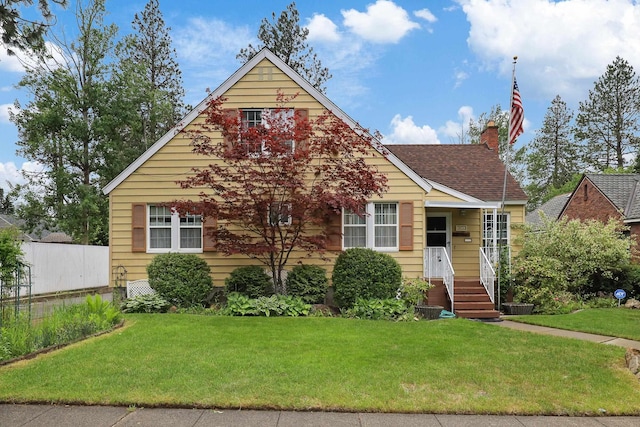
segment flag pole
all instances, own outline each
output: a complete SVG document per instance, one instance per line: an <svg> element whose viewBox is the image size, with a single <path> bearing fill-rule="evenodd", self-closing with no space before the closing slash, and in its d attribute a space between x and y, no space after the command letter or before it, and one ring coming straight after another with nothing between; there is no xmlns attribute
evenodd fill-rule
<svg viewBox="0 0 640 427"><path fill-rule="evenodd" d="M501 204L501 213L500 217L504 219L507 181L507 177L509 165L510 152L513 121L511 116L514 97L515 75L515 68L518 57L514 55L513 59L512 74L509 108L510 115L509 117L507 138L504 155L504 160L505 168L503 180L503 188ZM498 312L501 308L501 281L502 259L502 241L497 233L500 231L498 224L494 224L494 232L498 238L498 264L497 303ZM497 218L496 222L500 223Z"/></svg>

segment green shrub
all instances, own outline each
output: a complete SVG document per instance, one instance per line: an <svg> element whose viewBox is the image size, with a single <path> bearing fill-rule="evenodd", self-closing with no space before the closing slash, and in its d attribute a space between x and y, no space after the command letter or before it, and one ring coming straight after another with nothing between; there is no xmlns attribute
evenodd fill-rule
<svg viewBox="0 0 640 427"><path fill-rule="evenodd" d="M205 304L213 289L212 280L210 274L210 269L206 262L195 254L169 253L155 256L152 261L147 267L149 285L164 299L177 307L188 307Z"/></svg>
<svg viewBox="0 0 640 427"><path fill-rule="evenodd" d="M151 313L166 312L171 304L155 292L154 294L137 295L137 296L127 299L121 304L121 310L126 313Z"/></svg>
<svg viewBox="0 0 640 427"><path fill-rule="evenodd" d="M353 307L344 311L344 316L362 319L377 320L407 320L413 317L413 307L408 308L404 301L395 298L383 299L369 299L357 298Z"/></svg>
<svg viewBox="0 0 640 427"><path fill-rule="evenodd" d="M514 294L517 301L528 303L535 303L535 312L563 312L580 307L584 300L594 295L611 293L617 285L617 280L629 266L631 241L623 235L618 222L612 220L605 224L597 221L583 221L562 219L558 221L544 220L542 230L537 231L529 230L525 233L522 248L513 263Z"/></svg>
<svg viewBox="0 0 640 427"><path fill-rule="evenodd" d="M280 295L273 295L269 297L249 298L245 295L238 293L230 293L227 298L227 303L225 307L222 311L223 314L233 316L246 316L251 315L271 317L272 316L288 316L292 317L307 316L311 311L311 305L306 303L299 297Z"/></svg>
<svg viewBox="0 0 640 427"><path fill-rule="evenodd" d="M263 268L259 266L247 266L236 268L225 280L225 292L228 294L235 292L240 293L250 298L256 298L273 294L273 283L269 275L265 272Z"/></svg>
<svg viewBox="0 0 640 427"><path fill-rule="evenodd" d="M300 297L305 303L312 304L323 304L325 298L328 285L328 280L326 274L326 270L318 266L312 265L296 265L287 276L286 283L287 294Z"/></svg>
<svg viewBox="0 0 640 427"><path fill-rule="evenodd" d="M395 297L397 289L401 286L402 274L401 269L397 261L389 255L364 248L353 248L345 251L338 256L334 268L332 279L334 290L334 299L340 308L349 308L353 306L357 298L370 299L387 299Z"/></svg>

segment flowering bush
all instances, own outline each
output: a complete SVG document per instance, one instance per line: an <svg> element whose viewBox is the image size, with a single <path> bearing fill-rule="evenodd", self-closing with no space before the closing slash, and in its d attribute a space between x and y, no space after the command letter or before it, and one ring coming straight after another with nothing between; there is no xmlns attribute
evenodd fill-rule
<svg viewBox="0 0 640 427"><path fill-rule="evenodd" d="M428 297L427 293L433 286L430 282L421 278L402 278L401 284L397 291L396 299L403 300L407 306L411 306L420 305L424 302L426 302Z"/></svg>

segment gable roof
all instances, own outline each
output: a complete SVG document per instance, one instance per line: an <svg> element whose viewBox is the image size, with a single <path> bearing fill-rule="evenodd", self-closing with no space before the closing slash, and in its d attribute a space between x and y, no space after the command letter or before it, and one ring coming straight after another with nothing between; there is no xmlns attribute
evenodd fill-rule
<svg viewBox="0 0 640 427"><path fill-rule="evenodd" d="M572 193L566 193L555 196L533 211L527 214L524 221L534 226L538 226L542 225L541 213L550 220L557 220L564 208Z"/></svg>
<svg viewBox="0 0 640 427"><path fill-rule="evenodd" d="M330 111L354 129L358 129L358 124L324 95L303 78L299 74L267 48L264 48L243 65L181 120L181 122L163 136L108 184L103 189L103 194L108 194L126 179L189 124L195 120L207 107L210 101L223 95L251 70L264 59L268 60L296 83L326 109ZM387 159L426 192L431 191L432 186L393 154L386 154ZM379 148L374 146L374 148L380 152Z"/></svg>
<svg viewBox="0 0 640 427"><path fill-rule="evenodd" d="M585 174L583 179L587 179L623 214L625 221L640 221L640 174ZM573 193L581 186L579 184Z"/></svg>
<svg viewBox="0 0 640 427"><path fill-rule="evenodd" d="M384 146L421 176L431 183L438 183L459 192L485 202L493 202L502 201L504 182L505 167L495 151L488 148L486 144L428 144L404 145L390 144ZM526 203L527 196L512 175L508 172L505 200L514 203Z"/></svg>

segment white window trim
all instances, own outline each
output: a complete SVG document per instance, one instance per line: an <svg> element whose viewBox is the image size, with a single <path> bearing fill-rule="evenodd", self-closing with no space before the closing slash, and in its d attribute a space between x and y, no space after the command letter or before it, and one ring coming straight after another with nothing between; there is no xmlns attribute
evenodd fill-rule
<svg viewBox="0 0 640 427"><path fill-rule="evenodd" d="M379 201L377 202L369 202L366 206L366 248L372 249L379 252L399 252L399 239L400 237L399 232L400 228L399 221L399 202L393 202ZM393 247L375 247L375 204L394 204L396 207L396 221L395 225L396 233L395 239L397 245ZM344 236L345 227L344 214L345 212L343 208L341 223L342 223L342 235ZM343 236L342 243L343 250L349 249L352 247L345 247L344 244L345 240Z"/></svg>
<svg viewBox="0 0 640 427"><path fill-rule="evenodd" d="M155 207L159 205L148 204L146 212L146 243L147 253L203 253L203 238L202 234L203 226L203 222L201 221L200 232L201 230L200 248L180 248L180 233L181 229L180 224L180 217L177 212L171 212L171 248L151 248L151 227L149 219L150 217L150 210L153 205ZM198 228L196 227L184 227L187 228Z"/></svg>
<svg viewBox="0 0 640 427"><path fill-rule="evenodd" d="M275 108L249 108L241 110L243 115L245 111L261 111L261 124L267 128L269 128L265 117L277 109ZM270 155L269 151L266 147L264 142L262 142L260 152L254 151L248 152L249 157L257 157L261 155L266 156ZM296 144L295 140L291 140L291 151L288 155L294 154L295 152ZM289 109L283 110L289 112L291 121L295 117L293 108ZM244 117L245 116L241 117L241 122L244 122Z"/></svg>
<svg viewBox="0 0 640 427"><path fill-rule="evenodd" d="M492 218L494 214L493 212L485 212L483 215L482 234L483 247L493 247L493 235L487 238L485 235L487 231L486 224L486 218ZM506 218L506 244L507 246L511 244L511 223L510 212L496 212L496 225L500 225L499 217L503 214ZM499 242L500 238L496 238L496 242ZM492 233L496 233L496 230L492 230ZM486 243L490 243L489 245Z"/></svg>

